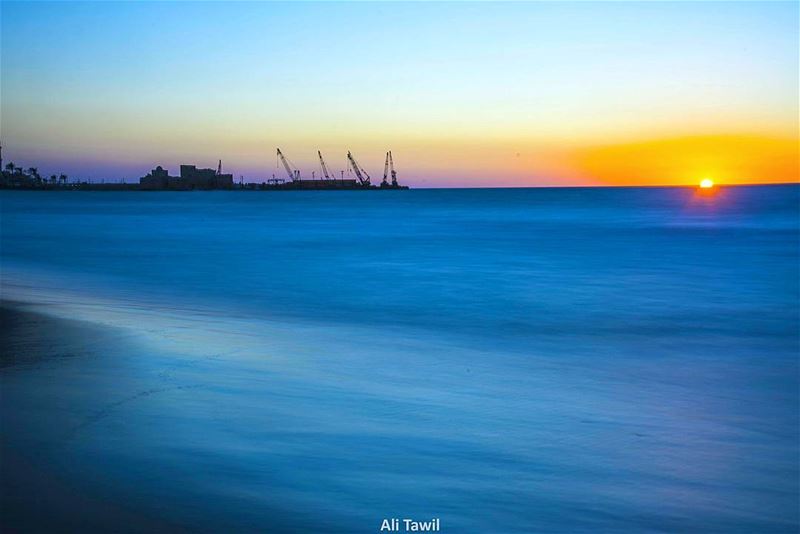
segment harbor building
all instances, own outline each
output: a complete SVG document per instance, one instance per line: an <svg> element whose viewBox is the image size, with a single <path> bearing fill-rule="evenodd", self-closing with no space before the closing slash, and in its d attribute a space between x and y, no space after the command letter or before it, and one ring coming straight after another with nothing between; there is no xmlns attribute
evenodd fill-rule
<svg viewBox="0 0 800 534"><path fill-rule="evenodd" d="M221 169L199 169L194 165L180 165L180 177L170 176L168 171L159 165L147 175L141 178L139 182L141 190L187 190L200 189L204 190L223 189L233 189L233 174L221 174Z"/></svg>

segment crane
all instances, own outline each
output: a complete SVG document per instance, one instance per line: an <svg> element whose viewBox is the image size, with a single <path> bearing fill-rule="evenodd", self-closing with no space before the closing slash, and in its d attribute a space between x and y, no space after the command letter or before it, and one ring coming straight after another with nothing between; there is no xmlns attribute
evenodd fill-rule
<svg viewBox="0 0 800 534"><path fill-rule="evenodd" d="M385 187L388 186L387 178L389 167L389 152L386 153L384 169L383 178L381 185L381 187Z"/></svg>
<svg viewBox="0 0 800 534"><path fill-rule="evenodd" d="M397 176L393 163L392 152L390 151L389 150L388 154L392 184L393 188L398 186L397 180Z"/></svg>
<svg viewBox="0 0 800 534"><path fill-rule="evenodd" d="M348 150L347 157L353 170L358 178L361 185L366 186L370 186L370 177L368 173L362 168L358 164L355 159L352 155ZM362 172L366 177L362 176Z"/></svg>
<svg viewBox="0 0 800 534"><path fill-rule="evenodd" d="M280 159L288 175L290 180L294 181L299 180L299 171L295 170L293 171L280 149L278 147L277 151L277 155Z"/></svg>
<svg viewBox="0 0 800 534"><path fill-rule="evenodd" d="M324 161L321 151L318 150L318 154L322 170L326 180L331 180L330 176L329 175L328 169Z"/></svg>

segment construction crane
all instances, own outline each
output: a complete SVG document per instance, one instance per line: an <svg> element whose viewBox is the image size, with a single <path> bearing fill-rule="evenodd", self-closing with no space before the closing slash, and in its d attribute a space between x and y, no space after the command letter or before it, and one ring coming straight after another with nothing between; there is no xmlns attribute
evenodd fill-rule
<svg viewBox="0 0 800 534"><path fill-rule="evenodd" d="M368 173L362 168L361 168L352 155L348 150L347 157L351 166L357 177L361 185L366 186L370 186L370 177ZM366 178L363 177L366 176Z"/></svg>
<svg viewBox="0 0 800 534"><path fill-rule="evenodd" d="M318 150L318 154L321 166L324 176L326 180L331 180L330 176L329 175L328 169L322 156L321 151Z"/></svg>
<svg viewBox="0 0 800 534"><path fill-rule="evenodd" d="M396 172L394 168L393 161L392 152L390 151L389 150L388 154L392 184L393 188L398 186Z"/></svg>
<svg viewBox="0 0 800 534"><path fill-rule="evenodd" d="M387 178L389 167L389 152L386 153L384 169L383 178L381 185L381 187L385 187L388 186Z"/></svg>
<svg viewBox="0 0 800 534"><path fill-rule="evenodd" d="M289 164L287 160L279 148L277 150L277 155L280 159L288 175L290 180L295 181L299 180L300 178L299 174L299 170L293 170Z"/></svg>

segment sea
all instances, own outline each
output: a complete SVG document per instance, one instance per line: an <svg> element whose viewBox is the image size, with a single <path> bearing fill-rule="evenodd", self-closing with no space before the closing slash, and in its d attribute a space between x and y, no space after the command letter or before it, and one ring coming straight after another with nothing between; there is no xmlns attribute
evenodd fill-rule
<svg viewBox="0 0 800 534"><path fill-rule="evenodd" d="M797 532L800 527L800 276L800 185L714 187L467 189L388 191L230 191L194 192L0 191L0 239L3 367L0 371L2 522L12 528L49 531L380 532L385 519L432 521L449 533L607 532Z"/></svg>

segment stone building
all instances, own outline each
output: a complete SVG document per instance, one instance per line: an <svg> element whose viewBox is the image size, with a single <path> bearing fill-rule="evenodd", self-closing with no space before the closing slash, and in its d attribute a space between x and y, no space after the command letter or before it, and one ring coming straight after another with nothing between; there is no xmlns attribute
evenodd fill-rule
<svg viewBox="0 0 800 534"><path fill-rule="evenodd" d="M180 165L180 177L169 176L168 171L159 166L154 169L147 175L139 179L140 189L147 190L187 190L200 189L204 190L229 189L233 188L233 174L218 174L214 169L199 169L194 165Z"/></svg>

